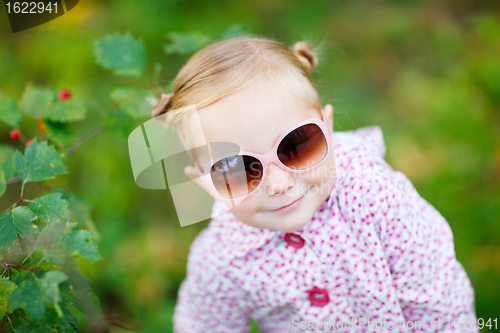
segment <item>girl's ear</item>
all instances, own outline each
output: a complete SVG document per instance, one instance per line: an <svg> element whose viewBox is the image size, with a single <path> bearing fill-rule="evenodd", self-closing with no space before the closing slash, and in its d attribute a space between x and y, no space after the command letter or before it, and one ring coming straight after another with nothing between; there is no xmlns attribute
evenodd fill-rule
<svg viewBox="0 0 500 333"><path fill-rule="evenodd" d="M324 106L324 111L326 118L326 120L329 126L333 133L333 108L331 104L328 104Z"/></svg>
<svg viewBox="0 0 500 333"><path fill-rule="evenodd" d="M199 178L199 176L195 168L196 167L191 166L187 166L186 168L185 166L184 172L189 178L196 181L197 178Z"/></svg>

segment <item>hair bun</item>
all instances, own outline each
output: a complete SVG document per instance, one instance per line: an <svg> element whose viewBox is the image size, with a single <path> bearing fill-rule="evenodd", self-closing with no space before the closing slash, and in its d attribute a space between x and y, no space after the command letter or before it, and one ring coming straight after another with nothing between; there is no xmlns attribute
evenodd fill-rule
<svg viewBox="0 0 500 333"><path fill-rule="evenodd" d="M158 103L152 111L151 114L152 118L156 117L167 112L169 105L174 94L173 93L171 94L162 94L160 101Z"/></svg>
<svg viewBox="0 0 500 333"><path fill-rule="evenodd" d="M308 74L312 72L316 66L318 61L316 56L314 52L309 45L309 44L303 41L301 41L294 44L293 49L294 53L300 61Z"/></svg>

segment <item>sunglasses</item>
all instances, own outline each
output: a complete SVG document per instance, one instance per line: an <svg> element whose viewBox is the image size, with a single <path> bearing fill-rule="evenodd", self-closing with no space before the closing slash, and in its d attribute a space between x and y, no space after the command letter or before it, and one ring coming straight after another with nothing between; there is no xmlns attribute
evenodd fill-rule
<svg viewBox="0 0 500 333"><path fill-rule="evenodd" d="M196 162L196 167L204 184L208 185L219 200L230 200L243 198L258 190L264 182L269 164L273 162L285 170L292 173L303 173L308 172L320 166L326 159L331 149L331 136L329 127L324 120L326 119L323 110L321 110L323 119L311 118L297 124L285 131L278 139L269 153L263 155L246 151L241 151L237 154L224 154L209 161L202 170Z"/></svg>

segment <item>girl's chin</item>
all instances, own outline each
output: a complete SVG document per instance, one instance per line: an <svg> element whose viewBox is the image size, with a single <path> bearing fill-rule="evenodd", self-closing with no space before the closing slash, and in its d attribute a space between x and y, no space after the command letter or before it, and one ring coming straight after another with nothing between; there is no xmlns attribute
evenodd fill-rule
<svg viewBox="0 0 500 333"><path fill-rule="evenodd" d="M235 217L242 222L247 225L256 228L263 229L267 229L284 232L294 232L302 228L307 225L311 218L307 218L299 215L299 214L294 215L290 214L277 214L271 211L266 211L265 219L261 219L259 222L255 221L254 223L249 222L245 223L245 219L239 219L236 215ZM264 218L262 215L261 218Z"/></svg>
<svg viewBox="0 0 500 333"><path fill-rule="evenodd" d="M272 229L279 231L284 232L294 232L304 227L310 222L311 218L306 218L296 215L298 216L280 219L279 224L274 223L274 227L276 227Z"/></svg>

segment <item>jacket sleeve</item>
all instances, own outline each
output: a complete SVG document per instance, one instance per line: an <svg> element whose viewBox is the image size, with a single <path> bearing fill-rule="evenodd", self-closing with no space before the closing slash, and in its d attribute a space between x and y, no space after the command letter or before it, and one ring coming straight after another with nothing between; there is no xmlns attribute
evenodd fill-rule
<svg viewBox="0 0 500 333"><path fill-rule="evenodd" d="M430 204L420 196L409 179L402 173L394 170L384 162L373 165L362 178L365 191L364 200L381 242L384 254L390 269L393 286L396 290L402 313L407 321L419 321L424 325L424 330L429 331L429 325L434 324L431 331L440 332L478 332L475 322L476 317L474 307L474 292L469 279L461 264L456 259L452 231L443 216Z"/></svg>
<svg viewBox="0 0 500 333"><path fill-rule="evenodd" d="M250 329L249 315L251 308L248 294L239 288L225 271L220 259L215 253L210 250L218 244L203 239L203 231L192 244L188 260L187 277L182 283L179 289L173 321L174 325L174 332L179 333L217 332L224 333L248 333Z"/></svg>

